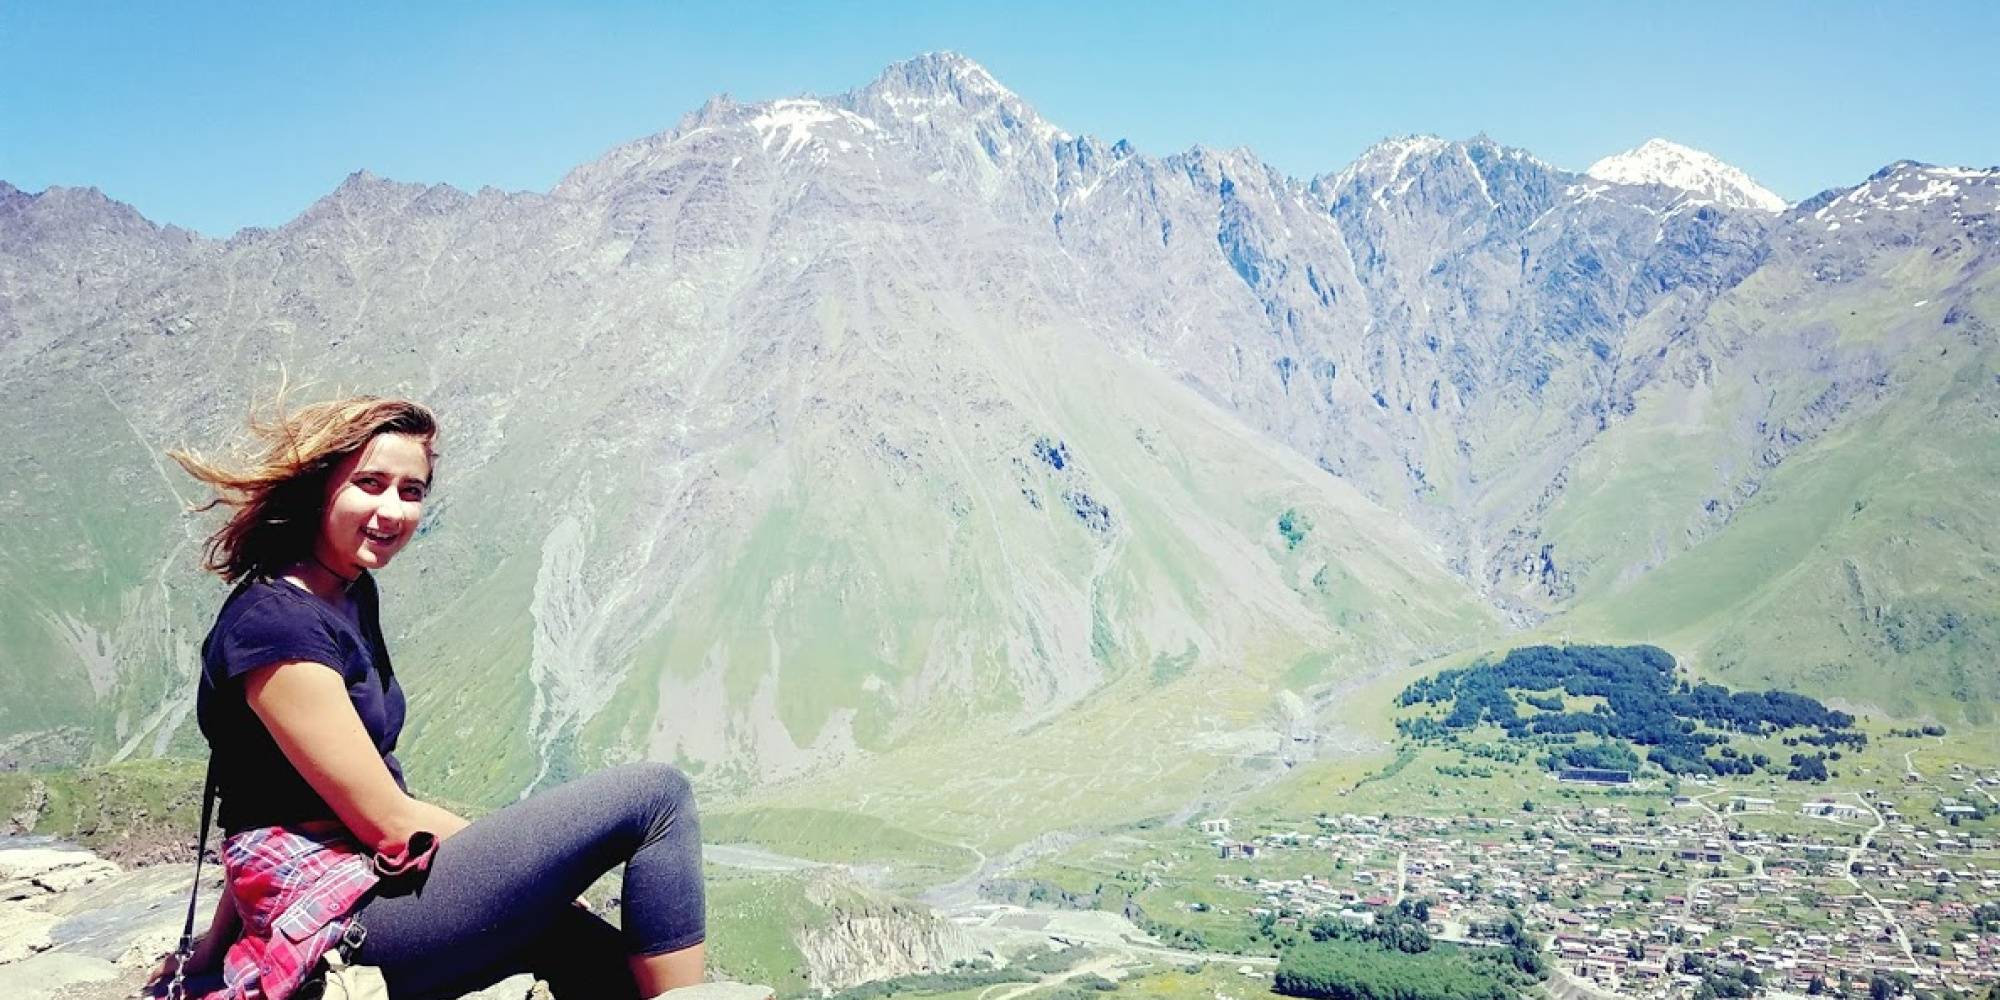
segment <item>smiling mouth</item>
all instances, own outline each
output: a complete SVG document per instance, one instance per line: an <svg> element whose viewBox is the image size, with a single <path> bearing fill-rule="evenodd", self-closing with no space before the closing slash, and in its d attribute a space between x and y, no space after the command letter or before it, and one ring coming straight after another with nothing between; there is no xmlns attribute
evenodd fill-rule
<svg viewBox="0 0 2000 1000"><path fill-rule="evenodd" d="M363 528L362 533L364 537L379 544L387 544L392 543L400 537L400 532L390 533L380 533Z"/></svg>

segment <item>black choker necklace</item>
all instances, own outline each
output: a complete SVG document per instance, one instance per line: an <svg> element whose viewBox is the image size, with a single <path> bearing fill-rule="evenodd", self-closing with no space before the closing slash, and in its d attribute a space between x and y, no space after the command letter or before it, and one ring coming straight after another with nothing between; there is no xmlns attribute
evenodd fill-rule
<svg viewBox="0 0 2000 1000"><path fill-rule="evenodd" d="M312 562L333 576L341 582L343 590L351 588L359 578L359 574L351 578L343 576L319 559L316 553L310 553L309 558Z"/></svg>

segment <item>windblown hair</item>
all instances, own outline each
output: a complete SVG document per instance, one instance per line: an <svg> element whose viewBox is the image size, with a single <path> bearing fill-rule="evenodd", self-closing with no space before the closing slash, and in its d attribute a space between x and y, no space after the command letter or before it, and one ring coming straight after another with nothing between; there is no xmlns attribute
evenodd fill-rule
<svg viewBox="0 0 2000 1000"><path fill-rule="evenodd" d="M286 412L281 393L266 418L253 411L248 424L253 442L241 449L232 465L211 461L188 449L174 449L166 453L186 471L219 494L213 499L192 509L199 513L222 505L234 509L226 523L207 540L204 566L232 583L251 577L271 576L310 556L325 505L330 470L381 433L403 433L422 439L428 450L438 432L435 417L428 408L410 401L361 396L316 403Z"/></svg>

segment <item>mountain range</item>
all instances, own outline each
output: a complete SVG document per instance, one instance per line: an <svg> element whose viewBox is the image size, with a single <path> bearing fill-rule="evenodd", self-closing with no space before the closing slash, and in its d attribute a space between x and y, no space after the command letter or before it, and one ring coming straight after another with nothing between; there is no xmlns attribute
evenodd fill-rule
<svg viewBox="0 0 2000 1000"><path fill-rule="evenodd" d="M1710 156L1658 140L1574 174L1488 139L1391 138L1334 174L1292 179L1243 150L1154 154L1061 131L971 60L946 52L902 62L856 92L751 104L716 98L669 130L613 148L545 192L462 191L355 175L288 224L217 240L158 225L91 190L0 188L0 539L0 760L55 764L191 751L195 650L223 589L194 568L210 520L183 513L201 494L161 456L174 444L215 449L285 376L301 398L345 390L411 394L439 410L446 434L421 538L382 578L396 659L414 702L407 757L417 780L465 800L500 801L580 769L639 756L676 760L720 793L871 813L955 839L1006 844L1067 822L1148 815L1282 776L1284 763L1366 743L1355 718L1384 711L1376 681L1539 638L1658 643L1697 673L1743 687L1796 687L1865 713L1986 725L2000 693L2000 363L1994 348L2000 171L1905 163L1791 206Z"/></svg>

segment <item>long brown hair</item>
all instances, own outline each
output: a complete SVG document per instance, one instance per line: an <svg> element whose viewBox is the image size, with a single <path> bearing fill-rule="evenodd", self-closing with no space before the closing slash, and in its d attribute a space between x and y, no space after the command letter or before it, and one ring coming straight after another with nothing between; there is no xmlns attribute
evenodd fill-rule
<svg viewBox="0 0 2000 1000"><path fill-rule="evenodd" d="M310 404L286 412L281 395L269 405L270 415L250 414L249 430L254 443L240 449L233 465L213 462L186 448L166 452L190 475L217 491L217 497L192 509L201 512L223 505L234 509L226 523L207 540L204 565L231 583L250 577L274 575L310 555L324 510L328 475L341 460L366 446L373 437L385 433L407 434L422 439L428 452L438 432L432 411L415 402L371 396L359 396Z"/></svg>

